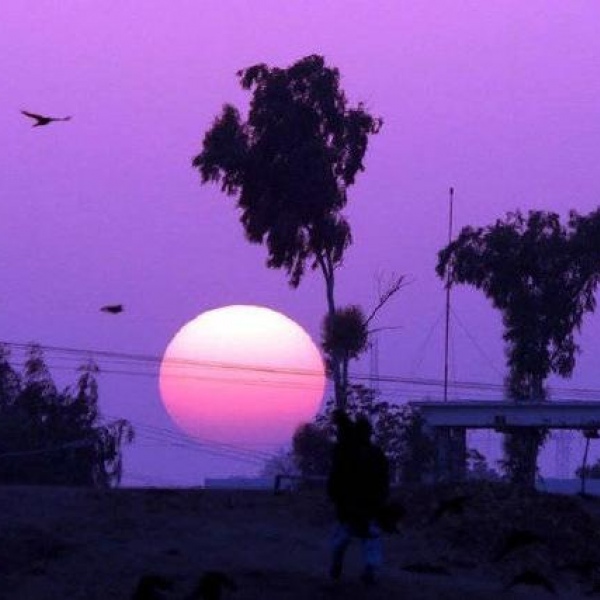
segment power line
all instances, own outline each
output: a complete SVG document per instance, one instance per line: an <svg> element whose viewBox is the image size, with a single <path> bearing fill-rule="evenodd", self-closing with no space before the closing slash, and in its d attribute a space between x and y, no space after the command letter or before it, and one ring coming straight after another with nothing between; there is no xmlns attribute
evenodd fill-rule
<svg viewBox="0 0 600 600"><path fill-rule="evenodd" d="M68 348L53 346L37 345L41 350L50 354L53 360L59 359L65 360L68 355L72 360L84 358L88 360L98 357L106 359L109 363L116 361L120 364L133 364L145 367L159 364L163 358L157 356L97 350ZM174 358L169 360L169 364L178 364L187 367L218 369L237 372L264 373L276 375L321 376L321 372L308 369L281 368L264 365L249 365L240 363L196 360ZM392 384L406 386L441 388L445 384L442 380L433 378L380 375L376 377L367 374L351 373L349 378L356 382L377 382L381 384ZM505 387L503 383L495 383L480 381L466 381L454 380L451 385L455 390L504 393ZM555 387L551 386L548 391L588 397L600 397L600 388L581 388ZM160 373L154 371L137 371L129 369L102 368L100 373L158 378ZM263 385L299 388L311 385L301 383L258 379L250 380L242 380L249 385ZM221 381L231 381L231 378L210 377L186 373L184 374L163 374L167 377ZM28 349L31 345L14 342L0 342L8 347L23 351ZM403 388L395 388L401 392Z"/></svg>
<svg viewBox="0 0 600 600"><path fill-rule="evenodd" d="M135 428L140 428L150 434L162 436L162 439L184 443L196 447L207 447L216 451L230 452L256 459L260 458L265 460L274 456L270 453L258 450L254 450L243 446L226 443L206 438L191 438L175 430L143 423L138 420L130 420ZM116 417L108 415L110 419L115 419Z"/></svg>

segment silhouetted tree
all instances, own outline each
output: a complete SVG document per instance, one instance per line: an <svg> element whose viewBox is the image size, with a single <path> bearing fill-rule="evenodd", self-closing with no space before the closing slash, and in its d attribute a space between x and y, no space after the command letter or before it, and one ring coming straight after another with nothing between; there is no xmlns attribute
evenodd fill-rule
<svg viewBox="0 0 600 600"><path fill-rule="evenodd" d="M301 59L287 69L258 64L238 72L242 87L253 93L247 120L243 120L235 107L227 103L204 138L202 152L193 159L193 166L200 171L202 183L216 182L227 195L236 197L247 239L251 242L266 245L268 253L267 267L285 269L292 287L298 286L307 268L320 270L325 280L327 312L331 318L336 312L335 289L335 271L341 265L345 251L352 241L350 227L342 212L348 200L347 192L358 172L364 170L363 160L370 136L379 131L382 121L370 115L361 104L349 109L345 95L339 84L339 70L326 66L323 56L312 55ZM329 359L338 405L344 406L344 383L341 370L341 358L334 352Z"/></svg>
<svg viewBox="0 0 600 600"><path fill-rule="evenodd" d="M473 448L468 448L466 458L467 462L466 467L466 476L471 479L498 480L501 478L499 473L494 469L490 467L485 456L477 450Z"/></svg>
<svg viewBox="0 0 600 600"><path fill-rule="evenodd" d="M101 425L98 403L97 368L93 363L84 364L80 369L80 375L74 389L58 390L50 374L39 346L33 345L29 348L22 375L10 365L8 349L0 345L0 482L15 483L82 485L109 487L119 484L122 472L122 445L133 440L133 429L126 420L118 420Z"/></svg>
<svg viewBox="0 0 600 600"><path fill-rule="evenodd" d="M360 384L351 384L348 388L346 412L351 419L355 420L360 416L366 416L373 426L373 440L383 451L388 459L390 467L390 474L392 481L419 481L429 473L433 466L434 449L432 439L424 433L422 419L418 413L405 404L397 404L381 400L379 391ZM324 408L315 420L316 425L327 434L328 439L333 441L335 437L335 428L332 417L336 406L334 399L329 399Z"/></svg>
<svg viewBox="0 0 600 600"><path fill-rule="evenodd" d="M303 477L325 476L329 471L331 463L331 457L333 442L324 430L313 423L304 423L298 427L293 437L292 444L292 449L295 462L299 471Z"/></svg>
<svg viewBox="0 0 600 600"><path fill-rule="evenodd" d="M344 395L344 403L336 402L344 408L347 401L348 369L350 360L356 358L368 348L368 330L365 315L359 306L353 305L342 308L336 308L333 313L328 313L323 320L321 331L321 344L325 354L328 373L332 373L337 361L339 365L340 377Z"/></svg>
<svg viewBox="0 0 600 600"><path fill-rule="evenodd" d="M541 402L547 399L546 379L552 372L566 378L572 374L578 347L574 340L574 331L579 330L584 313L595 309L594 291L598 281L598 260L590 255L591 247L583 242L590 226L590 218L571 213L567 226L561 225L558 214L531 210L526 218L519 212L507 214L506 219L484 228L464 227L457 238L439 253L437 272L442 279L448 277L449 285L459 283L468 284L483 291L502 315L508 370L506 381L508 396L518 402ZM545 430L527 428L508 432L505 443L507 454L506 467L513 482L534 486L537 456L546 434Z"/></svg>

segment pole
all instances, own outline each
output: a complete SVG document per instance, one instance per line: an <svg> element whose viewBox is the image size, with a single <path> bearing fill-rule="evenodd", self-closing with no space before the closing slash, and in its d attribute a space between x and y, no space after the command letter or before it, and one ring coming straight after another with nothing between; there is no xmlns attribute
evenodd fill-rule
<svg viewBox="0 0 600 600"><path fill-rule="evenodd" d="M448 267L446 281L446 299L445 322L445 341L444 364L444 402L446 402L448 398L448 380L449 346L450 307L450 294L451 286L450 279L451 275L450 271L451 267ZM448 244L450 244L452 240L453 208L454 187L450 187L449 192L449 212L448 235Z"/></svg>
<svg viewBox="0 0 600 600"><path fill-rule="evenodd" d="M590 442L590 437L586 436L585 448L583 458L581 470L581 482L580 495L585 497L586 493L586 476L587 460Z"/></svg>

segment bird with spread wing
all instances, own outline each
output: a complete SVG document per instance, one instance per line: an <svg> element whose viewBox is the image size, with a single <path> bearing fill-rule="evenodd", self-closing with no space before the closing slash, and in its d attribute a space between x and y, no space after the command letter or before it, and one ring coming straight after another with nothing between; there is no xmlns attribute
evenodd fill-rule
<svg viewBox="0 0 600 600"><path fill-rule="evenodd" d="M38 114L30 112L24 110L20 110L22 114L36 121L33 125L33 127L45 126L52 122L63 121L68 121L72 118L71 116L63 117L51 117Z"/></svg>
<svg viewBox="0 0 600 600"><path fill-rule="evenodd" d="M112 314L119 314L123 312L125 307L121 304L109 304L111 305L106 305L101 307L100 310L101 311L105 313Z"/></svg>

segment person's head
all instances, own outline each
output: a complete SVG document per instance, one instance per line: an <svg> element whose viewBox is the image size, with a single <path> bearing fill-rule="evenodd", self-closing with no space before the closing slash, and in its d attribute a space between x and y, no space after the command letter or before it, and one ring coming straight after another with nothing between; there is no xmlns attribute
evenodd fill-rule
<svg viewBox="0 0 600 600"><path fill-rule="evenodd" d="M356 420L354 428L357 441L360 443L369 443L371 439L372 433L372 427L367 417L363 416L359 416Z"/></svg>

